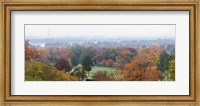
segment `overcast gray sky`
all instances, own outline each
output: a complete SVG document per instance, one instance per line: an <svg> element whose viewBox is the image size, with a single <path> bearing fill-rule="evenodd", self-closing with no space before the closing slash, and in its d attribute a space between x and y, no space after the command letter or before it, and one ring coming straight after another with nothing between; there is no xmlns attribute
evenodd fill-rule
<svg viewBox="0 0 200 106"><path fill-rule="evenodd" d="M36 39L51 38L65 38L69 37L78 38L90 38L95 39L93 38L100 39L98 38L119 39L175 39L175 25L25 25L25 38L27 39L31 39L38 38Z"/></svg>

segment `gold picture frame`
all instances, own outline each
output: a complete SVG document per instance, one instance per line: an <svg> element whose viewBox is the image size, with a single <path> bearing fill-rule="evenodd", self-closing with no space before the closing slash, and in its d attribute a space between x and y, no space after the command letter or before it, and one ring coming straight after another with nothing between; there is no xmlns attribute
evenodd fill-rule
<svg viewBox="0 0 200 106"><path fill-rule="evenodd" d="M176 0L172 2L171 0L162 1L160 0L152 0L147 2L147 0L135 0L137 1L129 0L107 0L96 0L92 1L88 0L77 0L73 1L67 0L58 0L56 3L52 0L39 0L39 2L32 0L4 0L1 4L1 24L2 28L0 30L1 34L0 43L1 41L0 49L1 47L0 61L1 59L0 65L1 85L0 95L1 93L1 105L9 106L26 105L26 103L34 105L39 104L48 105L54 103L51 105L57 105L58 101L60 105L93 105L98 105L102 104L107 105L131 105L135 104L140 105L144 105L147 103L151 103L151 105L155 105L155 104L163 106L164 104L166 105L169 103L175 105L183 105L187 106L192 105L198 105L199 103L199 70L198 62L200 58L199 57L199 47L200 47L198 42L200 39L198 35L200 31L198 27L199 25L199 4L200 4L199 0L186 0L182 1ZM188 96L128 96L30 96L12 96L10 91L11 89L11 55L11 44L10 46L11 38L10 36L11 32L11 11L23 11L25 10L36 10L38 11L43 10L47 11L51 10L55 10L59 11L64 10L117 10L132 10L145 11L143 10L151 11L149 10L158 11L165 10L172 11L189 11L190 38L190 95Z"/></svg>

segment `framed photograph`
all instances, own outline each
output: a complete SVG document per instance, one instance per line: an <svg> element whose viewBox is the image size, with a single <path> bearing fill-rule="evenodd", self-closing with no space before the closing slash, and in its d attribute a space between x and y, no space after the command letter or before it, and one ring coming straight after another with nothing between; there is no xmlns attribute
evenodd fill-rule
<svg viewBox="0 0 200 106"><path fill-rule="evenodd" d="M80 1L50 2L2 2L3 32L1 39L2 44L1 61L2 84L3 88L2 93L4 103L46 103L61 102L67 104L74 103L76 104L81 102L98 104L107 102L115 104L117 102L122 103L155 102L164 103L168 102L173 103L179 103L194 104L198 103L199 90L198 89L199 85L198 52L198 22L198 1L194 2L188 1L188 3L180 2L174 2L142 3L130 0L124 1L118 0L114 2L96 1L91 2L87 1L82 2Z"/></svg>

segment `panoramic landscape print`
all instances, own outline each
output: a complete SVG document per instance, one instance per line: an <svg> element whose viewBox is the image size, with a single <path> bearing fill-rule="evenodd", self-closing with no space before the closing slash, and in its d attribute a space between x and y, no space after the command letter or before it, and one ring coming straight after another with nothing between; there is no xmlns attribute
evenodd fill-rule
<svg viewBox="0 0 200 106"><path fill-rule="evenodd" d="M175 25L137 25L127 24L129 25L121 24L88 24L44 25L29 24L24 26L25 34L25 39L24 43L25 47L25 81L175 81Z"/></svg>

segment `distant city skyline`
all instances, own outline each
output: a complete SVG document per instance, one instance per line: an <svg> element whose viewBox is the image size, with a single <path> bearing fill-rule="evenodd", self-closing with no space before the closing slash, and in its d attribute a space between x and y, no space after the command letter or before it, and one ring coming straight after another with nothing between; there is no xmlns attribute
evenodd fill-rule
<svg viewBox="0 0 200 106"><path fill-rule="evenodd" d="M120 24L122 25L25 25L25 39L49 39L64 38L83 39L92 40L99 39L99 40L104 39L121 40L119 39L125 40L129 40L133 39L140 40L146 40L151 39L149 40L156 39L175 39L175 25L130 25L126 25Z"/></svg>

